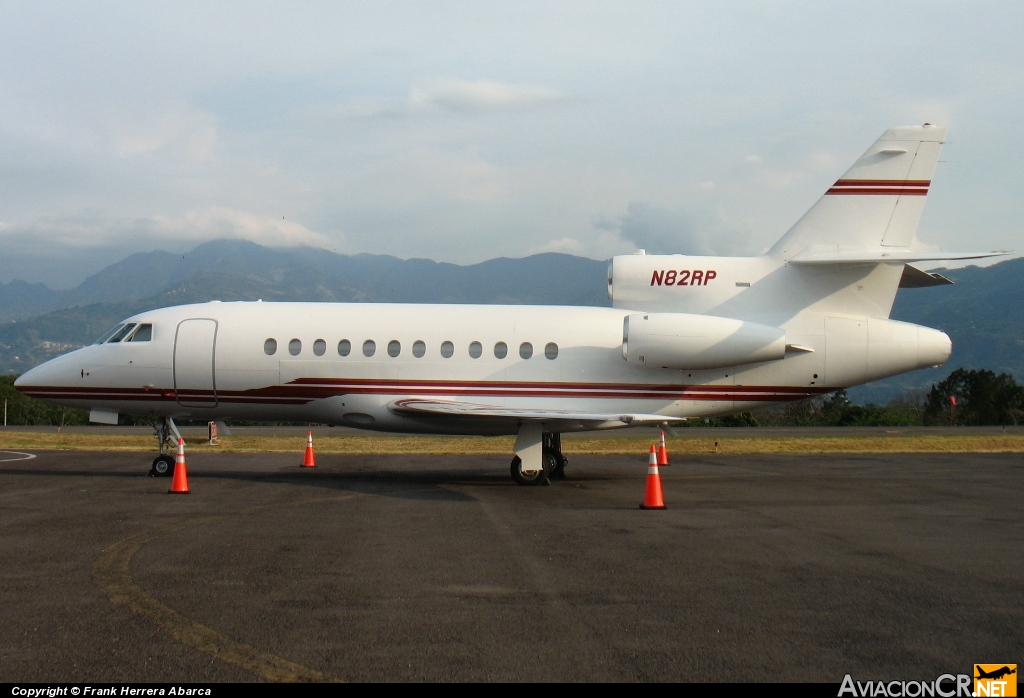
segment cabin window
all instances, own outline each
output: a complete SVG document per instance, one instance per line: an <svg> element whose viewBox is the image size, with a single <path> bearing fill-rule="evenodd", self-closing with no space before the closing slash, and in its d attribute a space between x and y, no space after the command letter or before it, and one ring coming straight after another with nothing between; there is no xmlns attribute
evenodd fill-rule
<svg viewBox="0 0 1024 698"><path fill-rule="evenodd" d="M397 340L391 340L388 345L387 350L389 356L393 358L398 357L401 352L401 343Z"/></svg>
<svg viewBox="0 0 1024 698"><path fill-rule="evenodd" d="M506 358L508 352L508 348L506 343L502 342L497 342L494 347L494 354L497 359L502 359Z"/></svg>
<svg viewBox="0 0 1024 698"><path fill-rule="evenodd" d="M325 340L321 339L317 339L313 345L313 353L317 356L323 356L326 351L326 344Z"/></svg>
<svg viewBox="0 0 1024 698"><path fill-rule="evenodd" d="M271 356L275 354L277 350L277 344L276 340L272 338L265 339L264 347L264 351L266 355Z"/></svg>
<svg viewBox="0 0 1024 698"><path fill-rule="evenodd" d="M550 360L556 359L558 355L558 348L557 344L553 342L546 344L544 353L546 358Z"/></svg>
<svg viewBox="0 0 1024 698"><path fill-rule="evenodd" d="M100 344L104 343L108 340L122 328L125 327L123 323L117 325L112 329L95 342L95 344Z"/></svg>
<svg viewBox="0 0 1024 698"><path fill-rule="evenodd" d="M108 341L108 343L114 343L119 342L137 325L134 323L125 324L121 329L114 333Z"/></svg>
<svg viewBox="0 0 1024 698"><path fill-rule="evenodd" d="M415 358L421 358L425 355L426 349L425 341L418 340L413 343L412 352Z"/></svg>
<svg viewBox="0 0 1024 698"><path fill-rule="evenodd" d="M368 357L372 357L375 353L376 347L374 340L366 340L363 345L363 352L364 356Z"/></svg>
<svg viewBox="0 0 1024 698"><path fill-rule="evenodd" d="M533 354L533 348L531 343L527 342L523 342L520 346L519 353L522 359L530 359Z"/></svg>
<svg viewBox="0 0 1024 698"><path fill-rule="evenodd" d="M140 324L136 330L124 341L133 342L147 342L152 340L152 324L147 323L145 324Z"/></svg>
<svg viewBox="0 0 1024 698"><path fill-rule="evenodd" d="M351 350L351 343L348 339L344 339L339 341L338 348L338 354L343 357L349 355Z"/></svg>
<svg viewBox="0 0 1024 698"><path fill-rule="evenodd" d="M442 358L451 358L454 353L454 346L453 342L449 341L445 341L441 344L440 351Z"/></svg>
<svg viewBox="0 0 1024 698"><path fill-rule="evenodd" d="M290 354L293 356L297 356L301 353L302 345L301 341L298 339L292 339L289 343L288 349Z"/></svg>
<svg viewBox="0 0 1024 698"><path fill-rule="evenodd" d="M477 341L473 341L469 346L469 354L471 358L475 359L479 358L482 354L482 344Z"/></svg>

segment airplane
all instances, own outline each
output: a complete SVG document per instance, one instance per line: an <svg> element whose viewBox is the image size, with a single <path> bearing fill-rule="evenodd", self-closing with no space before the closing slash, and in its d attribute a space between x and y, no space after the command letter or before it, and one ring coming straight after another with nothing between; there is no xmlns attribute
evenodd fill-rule
<svg viewBox="0 0 1024 698"><path fill-rule="evenodd" d="M983 670L980 665L975 665L975 668L978 673L977 679L992 679L997 680L1016 673L1016 668L1012 669L1007 665L989 672Z"/></svg>
<svg viewBox="0 0 1024 698"><path fill-rule="evenodd" d="M608 268L609 307L232 302L212 302L157 309L126 318L94 344L52 359L22 375L14 385L24 394L60 405L89 410L92 422L116 424L120 414L152 419L160 449L150 473L169 477L173 472L172 451L180 435L174 420L252 420L324 423L386 432L516 436L510 473L519 485L540 485L565 476L561 433L648 425L668 428L691 420L743 412L770 404L812 397L947 361L952 349L949 336L938 330L888 319L898 288L950 283L911 264L923 261L977 259L1009 252L948 253L917 249L915 234L947 129L928 124L888 129L765 254L750 257L631 254L613 257Z"/></svg>

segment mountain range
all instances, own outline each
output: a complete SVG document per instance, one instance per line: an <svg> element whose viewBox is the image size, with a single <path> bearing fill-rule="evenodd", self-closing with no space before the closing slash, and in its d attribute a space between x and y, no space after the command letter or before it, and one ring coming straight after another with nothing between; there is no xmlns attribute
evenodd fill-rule
<svg viewBox="0 0 1024 698"><path fill-rule="evenodd" d="M607 306L606 262L550 252L519 259L500 258L469 266L375 255L346 256L315 248L270 248L243 241L220 240L201 244L185 255L156 252L134 254L92 275L73 290L53 290L43 284L15 281L0 285L0 373L20 373L49 358L95 340L120 319L145 309L210 300L282 300L304 301L537 304ZM1024 261L1021 257L990 266L937 271L955 282L952 286L899 290L891 317L941 329L952 337L955 351L947 365L876 382L850 391L855 401L884 403L899 392L926 389L957 367L983 368L1024 378Z"/></svg>

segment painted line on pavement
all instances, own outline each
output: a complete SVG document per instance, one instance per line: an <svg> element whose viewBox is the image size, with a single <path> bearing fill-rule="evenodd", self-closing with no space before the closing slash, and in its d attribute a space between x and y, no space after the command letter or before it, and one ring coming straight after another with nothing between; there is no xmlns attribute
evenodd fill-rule
<svg viewBox="0 0 1024 698"><path fill-rule="evenodd" d="M12 458L0 457L0 462L5 462L25 460L33 459L37 457L35 454L29 453L9 451L0 451L0 454L7 454L17 456Z"/></svg>
<svg viewBox="0 0 1024 698"><path fill-rule="evenodd" d="M229 514L201 517L168 525L124 539L105 549L93 563L93 574L96 581L108 594L113 602L124 605L153 621L177 641L206 653L223 662L237 666L265 679L276 682L343 682L340 678L314 670L232 639L213 629L189 618L154 598L137 585L131 574L131 560L142 547L156 539L188 527L276 508L350 499L360 495L352 495L314 499L237 511Z"/></svg>

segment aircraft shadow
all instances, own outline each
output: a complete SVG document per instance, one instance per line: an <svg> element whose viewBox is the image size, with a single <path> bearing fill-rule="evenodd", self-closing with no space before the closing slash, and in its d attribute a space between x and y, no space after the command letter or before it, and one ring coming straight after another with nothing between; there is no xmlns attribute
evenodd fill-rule
<svg viewBox="0 0 1024 698"><path fill-rule="evenodd" d="M274 472L267 473L206 470L190 472L190 480L200 483L204 480L220 480L323 488L330 490L425 501L477 501L474 497L452 489L455 485L482 486L511 486L502 472L482 472L478 470L454 469L443 471L378 472L345 472L299 471L294 473ZM35 468L0 468L0 478L13 476L32 477L93 478L127 480L150 477L147 471L57 469ZM156 482L165 482L169 487L171 478L151 478Z"/></svg>
<svg viewBox="0 0 1024 698"><path fill-rule="evenodd" d="M241 481L323 488L329 490L424 501L443 501L466 502L477 501L476 498L450 488L457 485L486 486L504 485L499 474L487 474L477 471L453 470L442 472L430 472L418 471L397 473L393 472L311 472L254 474L239 472L203 473L202 477Z"/></svg>

